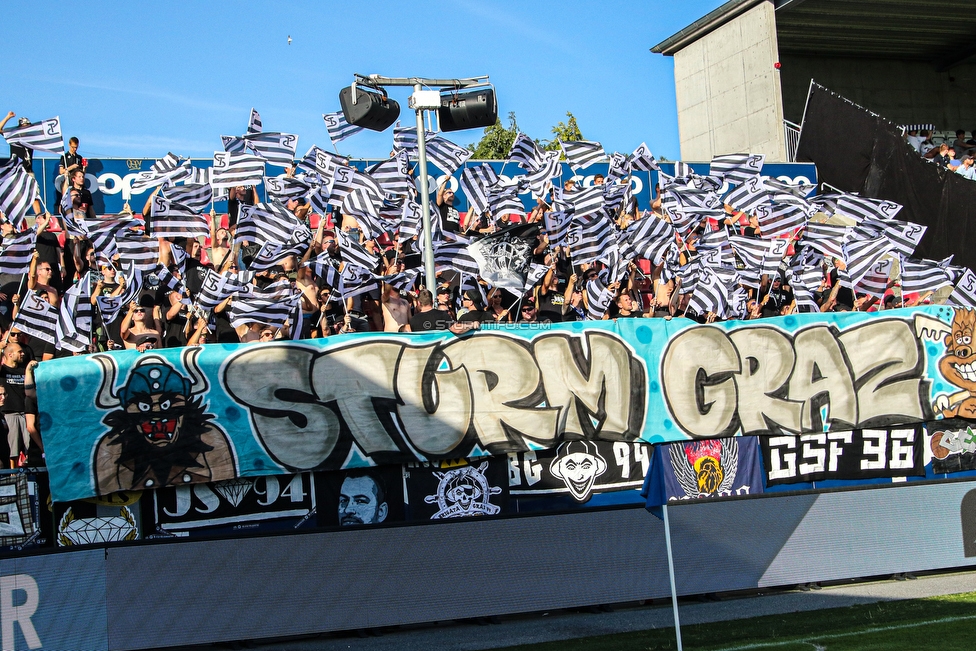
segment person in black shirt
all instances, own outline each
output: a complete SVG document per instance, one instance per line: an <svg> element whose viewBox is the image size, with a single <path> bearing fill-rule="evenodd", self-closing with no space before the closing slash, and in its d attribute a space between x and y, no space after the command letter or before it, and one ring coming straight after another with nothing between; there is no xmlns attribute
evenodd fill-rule
<svg viewBox="0 0 976 651"><path fill-rule="evenodd" d="M481 297L479 292L473 288L465 291L462 295L462 306L468 310L458 318L458 323L495 323L496 319L492 313L483 309L481 305Z"/></svg>
<svg viewBox="0 0 976 651"><path fill-rule="evenodd" d="M257 189L252 186L238 186L229 189L227 202L228 212L228 227L233 230L236 226L238 219L241 204L254 206L258 201Z"/></svg>
<svg viewBox="0 0 976 651"><path fill-rule="evenodd" d="M460 215L456 208L454 208L455 193L447 187L448 180L444 180L446 181L439 187L436 198L436 203L440 217L442 230L446 232L457 233L461 231L460 220Z"/></svg>
<svg viewBox="0 0 976 651"><path fill-rule="evenodd" d="M33 150L22 145L18 144L9 144L11 157L16 157L20 159L25 170L29 173L33 173L32 165L33 155ZM1 131L8 121L16 115L11 110L0 123L0 129ZM18 121L18 127L30 126L30 120L25 117L21 117Z"/></svg>
<svg viewBox="0 0 976 651"><path fill-rule="evenodd" d="M59 161L59 175L55 183L55 190L56 194L55 201L57 205L60 205L64 190L63 185L66 179L70 179L76 170L80 171L84 173L87 161L80 155L77 152L79 141L77 137L71 137L69 140L69 146L68 151L63 154ZM82 187L85 185L82 180Z"/></svg>
<svg viewBox="0 0 976 651"><path fill-rule="evenodd" d="M422 289L418 293L417 303L420 309L408 322L409 331L414 332L418 332L434 330L445 330L450 328L454 321L449 312L433 308L433 297L430 291L426 289Z"/></svg>

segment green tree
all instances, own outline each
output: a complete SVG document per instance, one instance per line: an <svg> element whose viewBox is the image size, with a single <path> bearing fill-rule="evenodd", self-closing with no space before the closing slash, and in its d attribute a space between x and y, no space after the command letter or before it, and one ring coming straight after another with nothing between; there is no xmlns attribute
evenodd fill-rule
<svg viewBox="0 0 976 651"><path fill-rule="evenodd" d="M556 151L560 150L559 141L578 141L584 139L574 116L571 112L567 112L567 122L560 121L550 130L555 137L549 140L544 140L539 142L543 149L551 151Z"/></svg>
<svg viewBox="0 0 976 651"><path fill-rule="evenodd" d="M518 128L515 113L511 111L508 116L510 126L506 129L498 118L493 126L485 128L483 136L478 143L467 145L473 153L472 158L479 160L501 160L507 158L518 132Z"/></svg>

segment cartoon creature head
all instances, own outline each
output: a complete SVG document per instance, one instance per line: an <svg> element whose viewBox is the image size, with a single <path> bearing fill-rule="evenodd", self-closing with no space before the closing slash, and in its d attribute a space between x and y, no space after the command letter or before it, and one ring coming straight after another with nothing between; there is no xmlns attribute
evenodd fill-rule
<svg viewBox="0 0 976 651"><path fill-rule="evenodd" d="M945 336L946 354L939 360L939 370L946 379L953 384L970 391L976 391L976 343L973 338L976 334L976 310L956 308L951 326L951 332Z"/></svg>
<svg viewBox="0 0 976 651"><path fill-rule="evenodd" d="M557 449L557 454L550 465L550 471L552 475L563 481L573 498L579 502L586 502L590 497L591 491L596 478L606 472L607 468L606 460L600 455L595 443L587 440L566 441Z"/></svg>
<svg viewBox="0 0 976 651"><path fill-rule="evenodd" d="M119 448L118 463L131 469L137 477L151 470L158 481L165 481L174 468L200 468L199 456L214 449L200 438L210 427L211 414L207 414L201 395L210 385L195 361L201 350L196 348L183 351L182 361L191 378L185 377L159 355L143 355L131 370L122 386L113 391L118 371L115 359L109 355L93 355L92 359L102 367L103 375L102 385L96 397L96 407L109 410L102 422L110 428L106 435L107 445Z"/></svg>

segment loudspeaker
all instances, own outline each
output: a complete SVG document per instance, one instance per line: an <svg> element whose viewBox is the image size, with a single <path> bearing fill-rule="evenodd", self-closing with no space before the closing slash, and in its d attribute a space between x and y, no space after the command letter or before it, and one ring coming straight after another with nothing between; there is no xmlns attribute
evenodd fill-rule
<svg viewBox="0 0 976 651"><path fill-rule="evenodd" d="M352 125L376 131L384 131L398 119L400 111L399 104L386 96L358 85L356 96L356 104L352 103L352 87L347 87L342 89L339 94L340 105L346 122Z"/></svg>
<svg viewBox="0 0 976 651"><path fill-rule="evenodd" d="M442 103L438 112L440 128L444 132L476 128L484 128L494 125L497 120L497 104L493 86L480 89L442 95Z"/></svg>

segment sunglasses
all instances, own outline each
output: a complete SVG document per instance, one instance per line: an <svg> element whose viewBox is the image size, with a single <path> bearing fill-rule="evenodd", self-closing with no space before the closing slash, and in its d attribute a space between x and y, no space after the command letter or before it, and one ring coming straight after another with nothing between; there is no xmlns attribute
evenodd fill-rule
<svg viewBox="0 0 976 651"><path fill-rule="evenodd" d="M145 313L146 311L146 310L142 308L138 308L134 310L134 313Z"/></svg>

